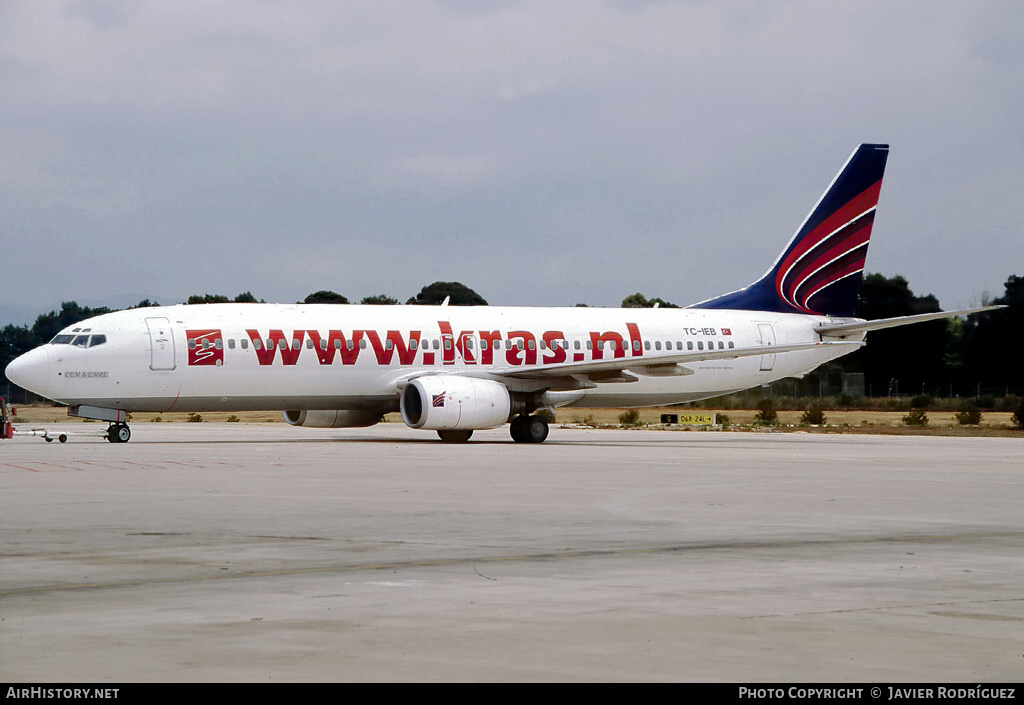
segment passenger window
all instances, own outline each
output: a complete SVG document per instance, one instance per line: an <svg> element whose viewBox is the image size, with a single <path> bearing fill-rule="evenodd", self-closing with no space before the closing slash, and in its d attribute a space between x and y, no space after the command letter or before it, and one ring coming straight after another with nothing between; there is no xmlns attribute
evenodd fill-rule
<svg viewBox="0 0 1024 705"><path fill-rule="evenodd" d="M718 349L722 350L723 349L725 348L724 342L723 341L719 341L718 344Z"/></svg>
<svg viewBox="0 0 1024 705"><path fill-rule="evenodd" d="M241 347L244 351L248 349L248 340L243 338L240 342L241 342Z"/></svg>
<svg viewBox="0 0 1024 705"><path fill-rule="evenodd" d="M694 347L693 341L687 341L687 350L693 351Z"/></svg>
<svg viewBox="0 0 1024 705"><path fill-rule="evenodd" d="M228 339L228 348L231 349L235 349L235 340L233 339Z"/></svg>
<svg viewBox="0 0 1024 705"><path fill-rule="evenodd" d="M262 350L262 339L255 339L253 342L253 346L255 350Z"/></svg>
<svg viewBox="0 0 1024 705"><path fill-rule="evenodd" d="M306 345L307 349L313 349L314 347L314 343L312 338L308 338L306 341Z"/></svg>
<svg viewBox="0 0 1024 705"><path fill-rule="evenodd" d="M386 339L385 344L385 349L388 350L392 350L393 348L393 341L390 339Z"/></svg>
<svg viewBox="0 0 1024 705"><path fill-rule="evenodd" d="M203 350L208 349L212 346L211 345L210 341L207 339L203 339L202 342L202 346Z"/></svg>
<svg viewBox="0 0 1024 705"><path fill-rule="evenodd" d="M650 351L651 349L651 341L647 340L648 341L644 341L644 346L646 350Z"/></svg>
<svg viewBox="0 0 1024 705"><path fill-rule="evenodd" d="M411 338L409 348L409 350L414 351L417 349L418 341L416 338Z"/></svg>
<svg viewBox="0 0 1024 705"><path fill-rule="evenodd" d="M301 342L298 338L293 338L292 343L292 350L299 350L301 347Z"/></svg>
<svg viewBox="0 0 1024 705"><path fill-rule="evenodd" d="M360 350L361 349L365 349L367 345L366 341L365 339L361 339L359 343Z"/></svg>
<svg viewBox="0 0 1024 705"><path fill-rule="evenodd" d="M445 337L444 342L444 349L447 350L451 350L452 348L452 343L451 339Z"/></svg>
<svg viewBox="0 0 1024 705"><path fill-rule="evenodd" d="M635 351L639 351L641 347L640 345L640 341L638 340L634 340L633 343L633 350Z"/></svg>
<svg viewBox="0 0 1024 705"><path fill-rule="evenodd" d="M531 340L528 341L528 347L530 350L534 350L536 346L536 345L535 341L531 339Z"/></svg>
<svg viewBox="0 0 1024 705"><path fill-rule="evenodd" d="M214 342L214 347L219 350L223 350L223 341L221 338L217 338Z"/></svg>
<svg viewBox="0 0 1024 705"><path fill-rule="evenodd" d="M655 341L655 349L659 351L661 350L661 341Z"/></svg>
<svg viewBox="0 0 1024 705"><path fill-rule="evenodd" d="M734 343L733 341L729 341L728 343L728 347L729 349L733 349L734 347Z"/></svg>
<svg viewBox="0 0 1024 705"><path fill-rule="evenodd" d="M196 348L196 343L195 339L189 338L187 342L187 346L189 350L195 350Z"/></svg>
<svg viewBox="0 0 1024 705"><path fill-rule="evenodd" d="M697 344L698 351L699 350L704 350L704 345L702 341L698 341Z"/></svg>

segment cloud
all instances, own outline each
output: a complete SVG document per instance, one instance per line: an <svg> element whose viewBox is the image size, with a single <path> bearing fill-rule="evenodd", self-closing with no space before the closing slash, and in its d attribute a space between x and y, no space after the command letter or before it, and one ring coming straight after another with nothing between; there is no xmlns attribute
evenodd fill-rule
<svg viewBox="0 0 1024 705"><path fill-rule="evenodd" d="M497 304L613 304L636 290L684 304L735 288L761 274L858 141L888 141L893 147L868 268L907 275L912 286L954 304L984 286L995 291L1024 257L1021 241L1024 144L1020 129L1023 13L1017 3L889 2L504 2L484 5L455 1L434 3L126 2L9 3L0 8L0 216L12 302L47 310L63 299L113 297L130 290L185 297L192 293L250 291L268 300L294 301L319 288L407 297L432 280L459 278Z"/></svg>

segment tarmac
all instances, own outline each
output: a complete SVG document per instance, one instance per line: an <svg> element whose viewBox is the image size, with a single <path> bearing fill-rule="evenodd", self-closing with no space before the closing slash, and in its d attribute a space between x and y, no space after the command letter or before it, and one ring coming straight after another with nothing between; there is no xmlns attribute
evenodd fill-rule
<svg viewBox="0 0 1024 705"><path fill-rule="evenodd" d="M275 424L136 424L127 445L100 440L101 424L55 424L71 434L66 445L21 437L0 442L0 680L5 682L576 681L882 682L1020 682L1024 655L1024 439L759 433L553 429L544 445L515 445L505 429L477 432L468 444L442 444L434 434L387 423L368 429L307 429Z"/></svg>

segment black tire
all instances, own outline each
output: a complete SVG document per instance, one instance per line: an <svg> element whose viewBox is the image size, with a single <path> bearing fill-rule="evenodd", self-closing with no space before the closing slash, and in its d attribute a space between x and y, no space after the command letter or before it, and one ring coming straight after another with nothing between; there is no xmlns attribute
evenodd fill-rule
<svg viewBox="0 0 1024 705"><path fill-rule="evenodd" d="M525 431L526 441L530 443L542 443L547 438L549 431L548 421L543 416L537 415L528 416L525 426Z"/></svg>
<svg viewBox="0 0 1024 705"><path fill-rule="evenodd" d="M528 442L526 429L527 417L524 415L520 415L513 418L510 424L510 434L513 440L518 443Z"/></svg>
<svg viewBox="0 0 1024 705"><path fill-rule="evenodd" d="M473 433L473 430L438 430L437 432L439 437L443 442L450 443L463 443L468 441L471 437Z"/></svg>
<svg viewBox="0 0 1024 705"><path fill-rule="evenodd" d="M112 443L125 443L129 441L131 437L131 431L127 424L113 424L108 428L107 435L108 441Z"/></svg>

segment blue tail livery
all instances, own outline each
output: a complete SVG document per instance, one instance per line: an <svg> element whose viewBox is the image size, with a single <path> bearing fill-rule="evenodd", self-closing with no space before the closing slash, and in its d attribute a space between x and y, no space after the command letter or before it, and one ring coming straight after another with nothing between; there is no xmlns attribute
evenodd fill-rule
<svg viewBox="0 0 1024 705"><path fill-rule="evenodd" d="M729 309L848 316L854 315L889 146L882 144L862 144L856 149L769 270L758 280L745 288L695 304L691 308Z"/></svg>

